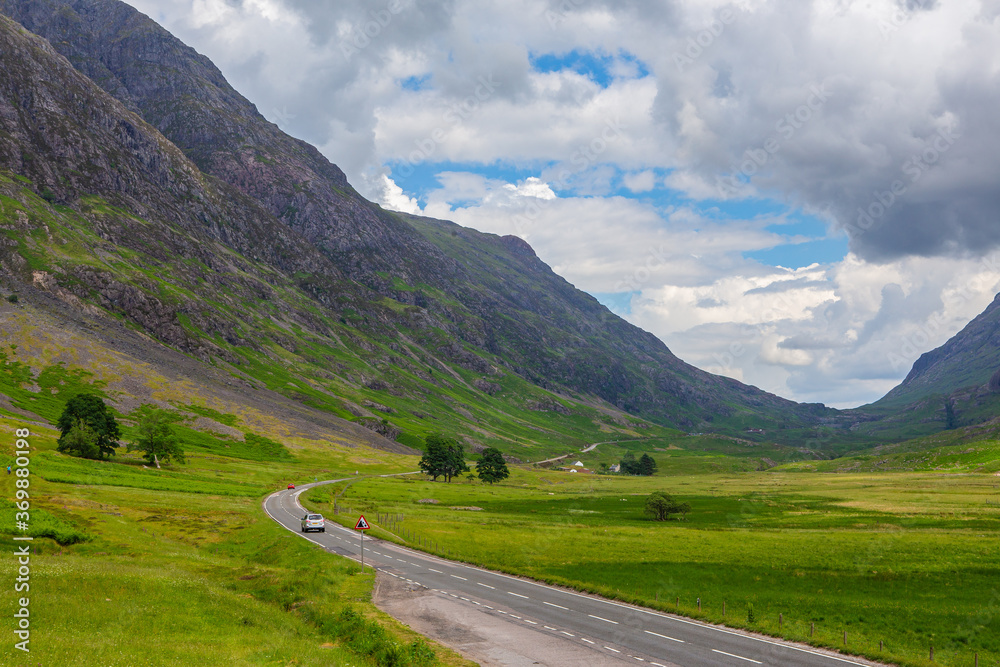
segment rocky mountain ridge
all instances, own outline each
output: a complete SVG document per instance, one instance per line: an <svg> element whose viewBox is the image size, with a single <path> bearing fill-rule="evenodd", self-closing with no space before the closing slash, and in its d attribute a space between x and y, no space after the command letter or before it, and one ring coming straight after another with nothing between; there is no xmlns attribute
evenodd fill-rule
<svg viewBox="0 0 1000 667"><path fill-rule="evenodd" d="M48 36L49 43L7 19L2 20L3 74L0 81L0 167L10 175L4 178L6 246L0 257L12 288L27 281L120 317L164 343L210 362L221 360L300 400L405 437L442 426L428 423L428 401L449 414L452 428L480 441L522 442L527 434L502 433L501 422L537 429L536 413L548 413L569 436L629 418L623 412L683 430L808 429L826 408L800 405L685 364L652 335L631 326L551 271L521 239L484 234L446 222L386 212L350 190L340 171L310 146L281 133L230 87L212 65L143 15L115 0L0 0L0 8ZM562 410L533 409L556 401ZM391 408L392 412L364 408L367 403Z"/></svg>

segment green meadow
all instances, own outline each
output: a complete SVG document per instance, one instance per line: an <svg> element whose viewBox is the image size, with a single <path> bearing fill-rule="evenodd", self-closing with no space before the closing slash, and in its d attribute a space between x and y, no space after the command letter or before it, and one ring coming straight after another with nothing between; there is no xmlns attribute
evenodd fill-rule
<svg viewBox="0 0 1000 667"><path fill-rule="evenodd" d="M336 448L304 450L263 463L189 449L187 465L158 470L143 467L141 460L123 452L107 462L76 459L54 452L55 432L39 429L31 439L31 557L30 592L14 592L17 562L9 553L0 559L0 578L9 583L0 594L0 604L12 611L19 596L30 595L31 630L30 655L13 649L13 640L2 648L3 665L166 665L189 664L266 665L465 665L469 662L398 624L370 604L373 575L359 573L356 563L324 551L275 524L261 510L262 497L291 481L302 482L355 472L376 473L396 470L408 460L363 450L367 463L359 462L356 451ZM14 508L6 500L0 511L0 531L8 538L14 531ZM1 475L2 496L13 498L15 476ZM14 460L5 454L0 460L4 468Z"/></svg>
<svg viewBox="0 0 1000 667"><path fill-rule="evenodd" d="M972 665L977 652L980 665L1000 665L1000 477L978 474L910 473L885 474L801 474L786 472L710 473L634 478L519 469L505 483L491 486L466 479L433 483L417 478L371 478L310 491L306 499L315 509L332 516L334 501L341 512L336 518L347 525L360 512L383 521L373 534L477 564L664 610L907 665ZM685 521L652 522L643 515L644 497L653 490L666 490L694 507ZM696 464L689 461L678 466L686 471Z"/></svg>

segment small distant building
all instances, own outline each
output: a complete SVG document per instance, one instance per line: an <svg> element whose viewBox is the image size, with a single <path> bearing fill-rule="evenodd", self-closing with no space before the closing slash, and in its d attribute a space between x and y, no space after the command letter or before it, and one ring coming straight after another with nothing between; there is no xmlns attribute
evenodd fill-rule
<svg viewBox="0 0 1000 667"><path fill-rule="evenodd" d="M615 473L619 473L621 469L621 467L619 463L614 463L616 464L612 464L608 467L609 471Z"/></svg>
<svg viewBox="0 0 1000 667"><path fill-rule="evenodd" d="M583 465L582 461L578 461L572 464L570 464L574 467L584 467L584 463Z"/></svg>
<svg viewBox="0 0 1000 667"><path fill-rule="evenodd" d="M762 435L765 434L765 430L760 428L750 428L752 429L747 429L746 433L754 434L758 434Z"/></svg>

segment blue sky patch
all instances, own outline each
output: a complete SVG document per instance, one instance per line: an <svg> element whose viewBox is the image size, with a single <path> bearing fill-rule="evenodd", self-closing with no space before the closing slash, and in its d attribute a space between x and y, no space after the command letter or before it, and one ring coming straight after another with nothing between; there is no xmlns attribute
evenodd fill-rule
<svg viewBox="0 0 1000 667"><path fill-rule="evenodd" d="M498 162L487 164L474 162L432 161L410 163L406 161L395 161L386 165L390 170L389 176L404 192L407 196L417 199L421 206L426 205L426 198L429 193L442 187L438 175L444 172L453 172L470 173L482 176L487 179L503 181L509 183L516 183L538 175L541 169L539 165L521 166Z"/></svg>
<svg viewBox="0 0 1000 667"><path fill-rule="evenodd" d="M848 239L844 236L839 238L825 238L794 244L786 244L767 249L746 253L744 256L770 266L780 266L791 269L796 269L805 267L815 263L827 265L842 261L848 252Z"/></svg>
<svg viewBox="0 0 1000 667"><path fill-rule="evenodd" d="M429 73L421 76L411 76L401 80L399 83L401 88L412 91L418 91L426 89L430 87L428 84L432 76Z"/></svg>
<svg viewBox="0 0 1000 667"><path fill-rule="evenodd" d="M627 315L631 314L631 305L633 297L642 293L638 291L626 291L628 292L610 293L591 293L592 296L614 313L618 315Z"/></svg>
<svg viewBox="0 0 1000 667"><path fill-rule="evenodd" d="M529 58L531 66L538 72L556 72L571 70L589 78L603 88L607 88L616 78L643 78L649 74L649 68L634 55L625 51L620 51L615 55L589 51L574 50L567 53L532 54ZM625 72L630 76L624 77Z"/></svg>

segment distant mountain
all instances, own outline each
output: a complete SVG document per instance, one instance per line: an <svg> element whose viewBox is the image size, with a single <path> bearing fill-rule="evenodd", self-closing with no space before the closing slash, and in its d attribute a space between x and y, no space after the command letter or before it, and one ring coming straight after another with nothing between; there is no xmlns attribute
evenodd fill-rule
<svg viewBox="0 0 1000 667"><path fill-rule="evenodd" d="M522 239L480 233L447 222L392 213L365 200L348 185L342 172L309 145L284 134L230 87L215 66L141 14L117 0L0 0L0 10L50 40L46 42L5 18L0 25L0 193L5 197L0 224L0 261L9 290L29 284L89 312L103 311L206 363L230 365L233 375L413 444L420 435L438 429L502 448L539 441L576 443L652 427L641 420L686 430L743 432L752 427L795 438L836 413L819 405L800 405L730 379L708 374L681 361L657 338L625 322L551 271Z"/></svg>
<svg viewBox="0 0 1000 667"><path fill-rule="evenodd" d="M1000 295L997 295L991 304L965 327L942 346L924 354L919 357L902 383L873 405L879 406L909 403L934 395L949 395L957 391L973 387L987 387L992 377L1000 371Z"/></svg>
<svg viewBox="0 0 1000 667"><path fill-rule="evenodd" d="M851 429L855 445L863 447L865 442L893 442L925 437L943 432L993 423L1000 411L1000 294L984 311L942 346L920 356L902 383L876 402L843 415L857 414L858 420ZM971 433L981 433L973 428Z"/></svg>

